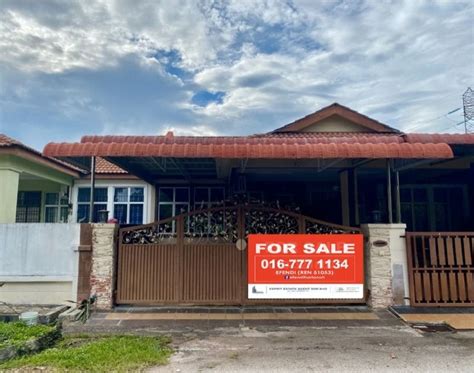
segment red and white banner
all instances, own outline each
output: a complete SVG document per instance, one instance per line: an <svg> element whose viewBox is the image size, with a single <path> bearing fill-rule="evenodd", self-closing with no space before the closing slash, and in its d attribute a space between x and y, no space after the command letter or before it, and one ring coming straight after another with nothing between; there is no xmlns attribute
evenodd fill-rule
<svg viewBox="0 0 474 373"><path fill-rule="evenodd" d="M254 234L248 236L248 299L362 299L364 295L364 273L363 236L359 234L298 234L280 235Z"/></svg>

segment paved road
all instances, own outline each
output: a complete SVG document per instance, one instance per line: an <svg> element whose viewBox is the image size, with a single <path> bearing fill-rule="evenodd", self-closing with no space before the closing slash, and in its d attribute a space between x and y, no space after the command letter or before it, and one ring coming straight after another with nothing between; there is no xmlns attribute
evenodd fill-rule
<svg viewBox="0 0 474 373"><path fill-rule="evenodd" d="M388 371L411 372L472 372L474 368L474 332L442 333L423 334L404 325L372 326L357 325L292 327L286 326L225 327L205 333L194 333L190 332L174 338L175 353L168 366L153 368L152 372L343 372Z"/></svg>

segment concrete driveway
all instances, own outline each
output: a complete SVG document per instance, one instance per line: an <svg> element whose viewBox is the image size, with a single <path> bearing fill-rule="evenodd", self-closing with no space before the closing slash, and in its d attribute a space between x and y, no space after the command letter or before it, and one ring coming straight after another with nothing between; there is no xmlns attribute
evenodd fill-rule
<svg viewBox="0 0 474 373"><path fill-rule="evenodd" d="M275 326L271 325L217 328L205 333L188 333L174 337L174 346L176 350L168 366L153 368L153 372L330 372L396 371L403 372L447 372L472 372L474 365L474 332L440 333L422 333L404 325L379 325L375 326L345 325L338 326Z"/></svg>
<svg viewBox="0 0 474 373"><path fill-rule="evenodd" d="M65 326L64 333L79 333L156 335L171 334L175 351L169 365L152 368L152 372L361 372L369 371L430 372L473 372L474 362L474 331L428 333L413 329L387 310L372 312L363 308L304 308L292 309L273 307L272 309L242 310L216 313L214 309L160 309L161 312L152 312L148 309L134 309L108 313L94 313L86 324L74 323Z"/></svg>

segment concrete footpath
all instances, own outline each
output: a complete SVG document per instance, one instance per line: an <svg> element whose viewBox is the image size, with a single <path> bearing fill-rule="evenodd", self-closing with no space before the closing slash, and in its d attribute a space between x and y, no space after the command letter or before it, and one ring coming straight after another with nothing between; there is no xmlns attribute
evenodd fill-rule
<svg viewBox="0 0 474 373"><path fill-rule="evenodd" d="M97 333L153 335L171 335L175 352L167 366L151 368L152 372L334 372L398 371L403 372L444 372L448 371L471 372L474 366L474 331L453 331L430 333L414 329L388 311L372 312L362 309L347 309L343 312L330 312L326 309L299 309L260 309L260 317L255 311L235 313L231 308L225 313L213 313L211 309L194 309L189 313L178 312L172 309L158 313L127 311L107 313L97 313L85 324L70 324L65 329L65 333Z"/></svg>

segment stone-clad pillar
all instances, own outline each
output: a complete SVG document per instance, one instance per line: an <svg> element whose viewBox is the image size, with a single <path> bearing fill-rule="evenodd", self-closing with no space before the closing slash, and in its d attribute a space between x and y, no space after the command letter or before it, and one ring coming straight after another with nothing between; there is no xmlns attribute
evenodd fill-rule
<svg viewBox="0 0 474 373"><path fill-rule="evenodd" d="M406 227L406 224L367 224L361 226L366 239L365 261L366 265L366 284L370 293L368 304L373 308L385 308L392 305L403 305L408 297L408 273L406 255L406 248L404 236Z"/></svg>
<svg viewBox="0 0 474 373"><path fill-rule="evenodd" d="M102 310L110 310L113 306L113 280L115 275L114 270L114 259L116 251L116 239L118 226L114 224L93 224L92 230L92 260L91 283L91 294L97 296L97 301L96 308Z"/></svg>

